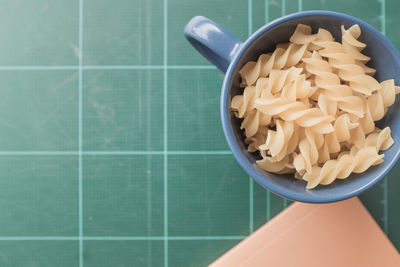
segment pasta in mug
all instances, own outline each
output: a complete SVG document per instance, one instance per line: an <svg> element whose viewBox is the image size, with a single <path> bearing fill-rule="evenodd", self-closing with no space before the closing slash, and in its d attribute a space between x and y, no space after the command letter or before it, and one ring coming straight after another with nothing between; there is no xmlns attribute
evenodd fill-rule
<svg viewBox="0 0 400 267"><path fill-rule="evenodd" d="M231 109L235 116L242 119L241 127L244 131L245 141L250 152L258 152L262 158L256 162L265 171L277 173L293 173L295 178L301 179L307 182L307 189L312 189L320 184L327 185L338 179L348 178L352 172L359 173L366 171L369 167L382 163L384 156L378 152L388 149L394 143L389 126L379 130L375 125L375 121L382 119L388 108L394 103L396 95L400 91L400 87L396 86L393 79L379 82L373 77L376 70L366 65L370 58L361 52L367 45L358 40L362 32L358 25L354 25L347 29L342 25L342 41L337 43L329 31L321 28L314 35L310 26L298 24L288 43L278 44L272 53L260 55L257 61L247 62L240 70L242 93L233 97L231 101Z"/></svg>

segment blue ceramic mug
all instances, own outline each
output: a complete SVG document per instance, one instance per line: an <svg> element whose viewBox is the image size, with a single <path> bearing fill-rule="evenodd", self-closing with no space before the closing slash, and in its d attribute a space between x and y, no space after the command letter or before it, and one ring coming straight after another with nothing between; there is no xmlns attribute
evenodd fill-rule
<svg viewBox="0 0 400 267"><path fill-rule="evenodd" d="M361 20L345 14L326 11L309 11L292 14L278 19L264 26L254 33L243 43L214 22L202 16L195 16L186 26L184 32L185 36L198 51L225 73L221 96L221 116L224 133L231 150L236 159L245 171L259 184L276 194L291 200L314 203L323 203L343 200L358 195L379 182L395 166L400 154L400 116L396 116L400 107L398 100L389 109L385 117L377 123L378 127L390 126L395 143L390 149L384 152L385 156L382 164L369 168L365 173L357 174L353 173L348 179L338 180L327 186L320 186L312 190L306 190L305 182L293 178L293 175L281 175L267 172L258 167L255 162L259 156L255 153L249 153L244 142L244 134L240 127L240 120L234 117L230 109L230 103L233 96L242 93L243 89L239 88L240 80L238 72L244 64L251 60L256 61L260 54L273 51L276 44L287 42L299 23L310 25L315 33L321 27L330 31L337 41L341 41L341 24L347 28L355 23L361 27L362 34L359 40L368 46L362 51L372 59L369 65L377 70L375 77L379 81L394 78L396 84L400 85L400 54L387 38L373 27Z"/></svg>

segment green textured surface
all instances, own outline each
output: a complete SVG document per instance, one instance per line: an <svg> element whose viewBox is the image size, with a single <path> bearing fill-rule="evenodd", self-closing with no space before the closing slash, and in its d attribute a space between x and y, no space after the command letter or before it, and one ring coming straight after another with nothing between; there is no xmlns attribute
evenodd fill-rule
<svg viewBox="0 0 400 267"><path fill-rule="evenodd" d="M84 266L89 267L107 267L144 266L162 266L164 259L163 255L164 251L163 246L163 241L119 241L110 240L106 241L85 241L84 246Z"/></svg>
<svg viewBox="0 0 400 267"><path fill-rule="evenodd" d="M0 64L13 66L42 65L50 66L55 65L78 65L77 50L79 49L78 42L79 5L78 1L53 1L43 0L31 1L27 0L17 1L12 1L2 0L0 6L0 24L4 26L0 28L1 43Z"/></svg>
<svg viewBox="0 0 400 267"><path fill-rule="evenodd" d="M219 115L219 90L224 76L194 50L183 37L183 27L193 15L209 16L242 40L270 20L298 10L321 9L340 11L362 18L383 32L400 48L398 28L399 0L340 1L330 0L251 0L245 1L127 0L103 1L87 0L57 1L26 1L0 1L0 32L2 37L0 55L0 79L2 98L0 111L0 266L205 266L292 203L267 192L251 180L234 160L223 137ZM385 180L361 196L363 202L395 245L400 250L400 169L399 164Z"/></svg>
<svg viewBox="0 0 400 267"><path fill-rule="evenodd" d="M24 266L33 267L63 267L78 266L79 262L79 251L77 242L71 241L62 241L54 240L50 241L44 240L39 241L29 240L22 241L0 241L0 260L2 266Z"/></svg>
<svg viewBox="0 0 400 267"><path fill-rule="evenodd" d="M169 266L205 266L212 261L216 259L226 251L238 242L235 240L187 240L183 241L169 241Z"/></svg>
<svg viewBox="0 0 400 267"><path fill-rule="evenodd" d="M83 163L84 168L83 177L83 208L84 212L83 221L83 230L86 235L91 236L159 236L163 235L163 169L162 156L156 155L149 156L147 155L124 156L120 155L106 156L84 156ZM113 183L112 179L117 179Z"/></svg>
<svg viewBox="0 0 400 267"><path fill-rule="evenodd" d="M162 129L163 119L163 92L162 71L158 70L88 70L83 73L84 78L83 83L83 150L100 150L104 151L111 150L115 151L130 150L162 150L163 144L163 133Z"/></svg>
<svg viewBox="0 0 400 267"><path fill-rule="evenodd" d="M249 220L247 215L249 214L249 202L248 179L245 173L235 161L232 155L203 155L169 156L168 165L169 188L168 211L169 216L168 231L171 236L210 236L221 235L225 236L234 235L247 235L249 227ZM248 188L244 192L243 188Z"/></svg>
<svg viewBox="0 0 400 267"><path fill-rule="evenodd" d="M33 71L2 71L0 76L1 92L1 97L3 100L0 106L0 148L4 151L49 151L78 150L78 94L76 86L78 77L77 71L66 70L54 71L35 70Z"/></svg>
<svg viewBox="0 0 400 267"><path fill-rule="evenodd" d="M227 150L228 146L225 140L221 124L219 118L220 114L218 109L220 92L214 88L220 88L223 80L223 74L214 70L168 70L168 77L168 150Z"/></svg>
<svg viewBox="0 0 400 267"><path fill-rule="evenodd" d="M0 209L1 213L0 222L0 237L7 236L74 236L78 234L78 212L76 208L78 203L77 195L78 193L78 161L76 157L72 156L62 156L58 157L46 156L19 156L0 156Z"/></svg>

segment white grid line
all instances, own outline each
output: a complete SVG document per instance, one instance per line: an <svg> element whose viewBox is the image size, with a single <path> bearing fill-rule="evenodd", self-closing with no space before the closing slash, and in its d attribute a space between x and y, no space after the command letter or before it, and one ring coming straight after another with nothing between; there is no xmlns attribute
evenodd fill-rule
<svg viewBox="0 0 400 267"><path fill-rule="evenodd" d="M79 241L81 237L77 236L1 236L0 239L0 241Z"/></svg>
<svg viewBox="0 0 400 267"><path fill-rule="evenodd" d="M79 200L79 208L78 206L79 214L78 218L79 222L79 266L83 267L83 202L83 191L82 184L83 186L82 167L82 129L83 123L82 125L83 118L82 114L83 110L82 108L83 98L82 89L83 91L83 72L82 68L83 56L83 0L79 0L79 31L78 35L79 45L79 68L78 77L79 103L78 112L79 118L79 122L78 131L79 129L78 143L79 155L78 159L79 175L78 174L79 182L78 188Z"/></svg>
<svg viewBox="0 0 400 267"><path fill-rule="evenodd" d="M39 65L35 66L0 66L0 71L27 71L46 70L79 70L79 66L72 65L70 66L67 65L63 66L44 66Z"/></svg>
<svg viewBox="0 0 400 267"><path fill-rule="evenodd" d="M216 66L210 65L192 65L194 66L188 65L167 65L166 67L167 69L176 70L184 70L188 69L195 70L200 70L204 69L207 70L217 70Z"/></svg>
<svg viewBox="0 0 400 267"><path fill-rule="evenodd" d="M64 156L75 155L75 156L79 155L79 152L77 151L0 151L0 156Z"/></svg>
<svg viewBox="0 0 400 267"><path fill-rule="evenodd" d="M389 234L388 223L388 177L385 177L382 185L383 187L383 219L382 217L383 223L383 229L386 235L388 235ZM386 2L385 0L381 0L381 31L385 36L386 34Z"/></svg>
<svg viewBox="0 0 400 267"><path fill-rule="evenodd" d="M81 240L88 241L161 241L165 240L165 236L148 236L150 237L142 236L85 236L81 238L78 236L8 236L0 237L0 241L77 241ZM170 236L166 239L171 240L181 241L190 240L242 240L248 236L234 235L230 236Z"/></svg>
<svg viewBox="0 0 400 267"><path fill-rule="evenodd" d="M28 66L0 66L0 71L39 71L50 70L54 71L61 70L78 70L82 69L83 70L162 70L165 68L173 70L216 70L217 68L211 65L166 65L168 66L160 65L86 65L86 66L82 64L81 66L77 65L67 65L61 66L63 65L53 66L36 65Z"/></svg>
<svg viewBox="0 0 400 267"><path fill-rule="evenodd" d="M266 218L268 222L271 218L271 195L270 191L266 190L267 191L266 200Z"/></svg>
<svg viewBox="0 0 400 267"><path fill-rule="evenodd" d="M281 16L284 16L286 13L286 1L285 0L281 0Z"/></svg>
<svg viewBox="0 0 400 267"><path fill-rule="evenodd" d="M163 69L178 70L217 70L216 66L210 65L88 65L83 67L84 70L165 70Z"/></svg>
<svg viewBox="0 0 400 267"><path fill-rule="evenodd" d="M254 232L254 182L252 178L252 177L249 176L249 232L250 234Z"/></svg>
<svg viewBox="0 0 400 267"><path fill-rule="evenodd" d="M101 156L108 155L166 155L164 154L171 155L230 155L233 153L229 150L216 150L182 151L178 150L174 151L168 151L166 152L162 150L155 151L140 150L136 151L77 151L0 151L0 156L79 156L80 154L84 156L91 155L95 156L97 155Z"/></svg>
<svg viewBox="0 0 400 267"><path fill-rule="evenodd" d="M298 12L301 12L303 9L303 1L302 0L298 0Z"/></svg>
<svg viewBox="0 0 400 267"><path fill-rule="evenodd" d="M167 107L168 99L168 76L167 78L168 72L167 68L168 60L168 1L164 0L163 3L163 66L163 89L164 99L163 106L164 110L163 114L164 122L163 126L164 138L164 267L168 267L168 205L168 153L167 155L168 149L168 105Z"/></svg>
<svg viewBox="0 0 400 267"><path fill-rule="evenodd" d="M229 150L208 150L206 151L167 151L167 154L170 155L230 155L233 153Z"/></svg>

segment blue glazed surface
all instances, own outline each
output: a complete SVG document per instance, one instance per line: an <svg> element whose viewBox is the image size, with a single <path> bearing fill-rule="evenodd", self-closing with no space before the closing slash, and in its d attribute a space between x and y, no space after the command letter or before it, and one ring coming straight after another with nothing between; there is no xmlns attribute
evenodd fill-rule
<svg viewBox="0 0 400 267"><path fill-rule="evenodd" d="M242 44L238 39L214 22L209 19L202 16L196 16L190 20L190 22L185 26L184 33L189 42L205 57L222 71L225 72Z"/></svg>
<svg viewBox="0 0 400 267"><path fill-rule="evenodd" d="M223 44L238 44L237 39L227 34L222 42L214 39L201 40L201 45L209 47L213 53L209 53L203 49L201 54L206 54L208 59L224 71L224 66L219 63L218 58L213 57L226 47L225 52L221 53L222 58L229 59L226 55L231 55L233 51L237 52L233 57L226 72L221 93L221 115L224 132L228 143L235 157L244 170L258 183L275 194L297 201L315 203L323 203L339 201L358 195L380 181L394 167L400 156L400 116L395 116L399 111L400 106L397 99L395 104L389 109L385 117L377 123L378 127L390 126L395 143L390 149L384 152L385 156L383 164L372 167L362 174L352 174L349 178L342 180L337 180L329 186L320 186L312 190L305 190L305 182L293 178L293 175L279 175L267 172L259 168L255 163L259 156L254 153L249 153L243 141L245 137L240 129L240 120L234 117L230 111L230 103L233 96L242 93L239 87L240 79L238 72L243 65L250 60L256 60L261 53L272 52L276 44L288 41L297 24L301 23L311 25L314 33L319 27L327 29L332 33L337 41L341 41L340 25L347 27L357 23L362 28L362 34L359 40L367 44L367 48L362 51L372 59L369 65L377 69L376 77L378 81L394 78L396 84L400 84L400 54L385 36L370 25L357 18L340 13L325 11L306 11L288 15L271 22L258 30L236 50L232 49L232 45L228 46ZM185 30L185 35L193 40L197 38L190 33L189 23ZM199 20L204 19L203 31L210 20L202 17L195 17ZM214 23L219 30L221 34L226 31Z"/></svg>

